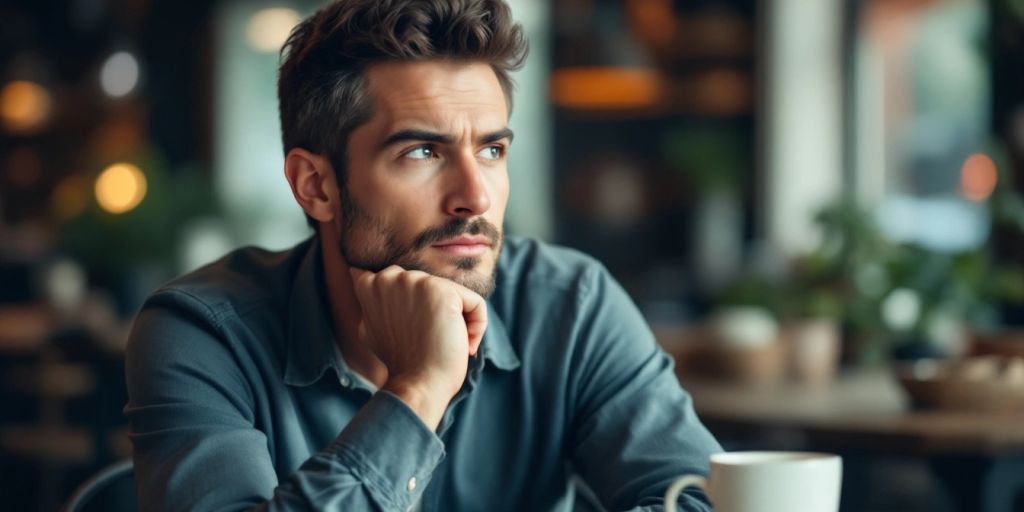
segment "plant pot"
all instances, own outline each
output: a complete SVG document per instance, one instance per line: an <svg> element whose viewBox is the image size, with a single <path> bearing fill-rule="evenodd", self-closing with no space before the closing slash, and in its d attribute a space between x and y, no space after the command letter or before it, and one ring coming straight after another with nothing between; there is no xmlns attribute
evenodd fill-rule
<svg viewBox="0 0 1024 512"><path fill-rule="evenodd" d="M714 351L714 366L722 378L742 383L763 385L777 383L781 381L785 375L786 363L786 346L778 340L774 340L769 343L756 346L734 346L726 344L717 344Z"/></svg>
<svg viewBox="0 0 1024 512"><path fill-rule="evenodd" d="M808 319L788 322L782 328L782 335L786 345L786 365L789 378L801 384L816 386L826 386L832 382L837 370L841 352L840 331L837 322L830 319Z"/></svg>

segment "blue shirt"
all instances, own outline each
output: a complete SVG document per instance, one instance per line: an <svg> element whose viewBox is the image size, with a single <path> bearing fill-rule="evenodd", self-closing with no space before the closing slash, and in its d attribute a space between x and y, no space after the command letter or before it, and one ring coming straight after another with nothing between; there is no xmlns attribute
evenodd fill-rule
<svg viewBox="0 0 1024 512"><path fill-rule="evenodd" d="M127 351L128 414L140 502L145 510L365 510L404 511L420 499L423 511L536 511L573 509L573 475L578 475L609 510L660 510L664 491L676 476L692 473L707 475L709 455L722 449L700 422L673 372L673 361L658 346L636 307L603 267L579 252L507 236L498 264L496 292L488 299L489 323L478 355L471 360L464 386L450 403L435 434L397 396L385 391L374 393L337 357L324 286L319 242L315 237L283 253L243 248L152 293L137 316ZM682 511L710 511L701 492L691 489L679 499Z"/></svg>

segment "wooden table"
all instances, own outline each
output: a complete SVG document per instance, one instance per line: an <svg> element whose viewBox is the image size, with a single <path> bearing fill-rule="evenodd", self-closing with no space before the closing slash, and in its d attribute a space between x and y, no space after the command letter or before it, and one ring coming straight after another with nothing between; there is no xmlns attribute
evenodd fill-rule
<svg viewBox="0 0 1024 512"><path fill-rule="evenodd" d="M810 449L849 454L904 455L926 459L950 490L961 510L975 512L1012 512L1014 498L1024 487L1024 413L997 414L947 411L924 411L912 409L891 372L881 369L843 374L832 386L816 389L790 384L756 386L681 377L682 384L692 394L699 416L717 435L753 439L769 430L778 429L798 433Z"/></svg>

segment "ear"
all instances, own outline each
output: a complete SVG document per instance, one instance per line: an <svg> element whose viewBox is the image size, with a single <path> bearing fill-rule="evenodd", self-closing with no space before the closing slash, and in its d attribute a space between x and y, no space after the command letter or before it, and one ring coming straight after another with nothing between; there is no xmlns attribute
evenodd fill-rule
<svg viewBox="0 0 1024 512"><path fill-rule="evenodd" d="M295 199L307 215L320 222L329 222L333 221L337 211L337 202L339 198L334 169L328 158L300 148L293 148L287 153L284 168L285 175L289 183Z"/></svg>

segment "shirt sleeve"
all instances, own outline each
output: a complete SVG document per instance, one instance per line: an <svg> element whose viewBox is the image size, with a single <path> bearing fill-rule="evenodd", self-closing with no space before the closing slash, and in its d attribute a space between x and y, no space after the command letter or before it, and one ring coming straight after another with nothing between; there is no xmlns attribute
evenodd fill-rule
<svg viewBox="0 0 1024 512"><path fill-rule="evenodd" d="M126 372L129 400L126 409L134 451L136 486L142 510L178 511L237 510L406 510L419 497L444 455L444 444L398 397L381 391L363 406L329 446L311 456L291 475L277 475L265 434L254 425L258 396L242 358L216 329L215 314L197 307L196 300L184 292L166 293L149 301L135 321L126 356ZM408 485L414 476L418 485Z"/></svg>
<svg viewBox="0 0 1024 512"><path fill-rule="evenodd" d="M572 415L568 448L575 469L608 510L662 510L664 493L675 478L689 474L708 475L710 454L722 451L720 445L698 419L689 396L681 387L674 373L674 362L658 345L642 316L626 293L601 266L588 279L579 296L577 320L574 327ZM681 495L678 504L680 511L705 512L712 510L705 496L699 489L689 488Z"/></svg>

